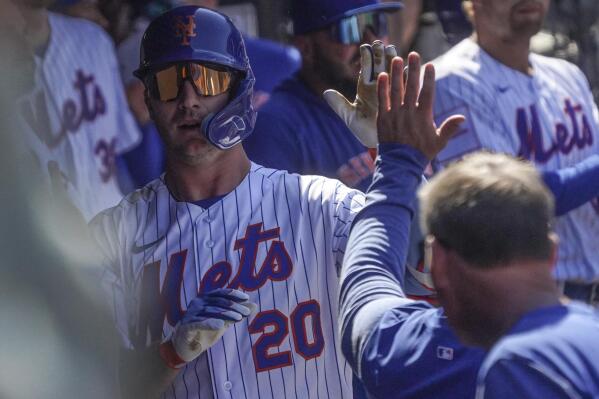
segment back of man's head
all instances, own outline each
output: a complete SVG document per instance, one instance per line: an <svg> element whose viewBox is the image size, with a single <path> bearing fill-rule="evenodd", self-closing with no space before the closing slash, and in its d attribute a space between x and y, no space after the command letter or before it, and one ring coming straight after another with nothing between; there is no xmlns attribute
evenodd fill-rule
<svg viewBox="0 0 599 399"><path fill-rule="evenodd" d="M439 173L418 193L421 204L421 226L424 233L434 236L436 241L445 248L453 250L472 266L487 268L520 260L549 260L552 255L551 225L554 212L553 197L545 186L533 165L506 155L485 153L476 153L468 156Z"/></svg>

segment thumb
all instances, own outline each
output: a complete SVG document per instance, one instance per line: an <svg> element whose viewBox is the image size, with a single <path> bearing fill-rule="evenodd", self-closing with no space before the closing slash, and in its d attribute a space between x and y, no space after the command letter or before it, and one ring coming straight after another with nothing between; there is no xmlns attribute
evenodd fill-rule
<svg viewBox="0 0 599 399"><path fill-rule="evenodd" d="M463 115L453 115L444 121L439 129L439 135L445 144L447 143L451 137L455 135L458 131L460 126L466 119Z"/></svg>
<svg viewBox="0 0 599 399"><path fill-rule="evenodd" d="M340 93L338 91L328 89L323 94L325 100L338 116L348 125L351 120L350 115L353 113L354 105L348 100Z"/></svg>

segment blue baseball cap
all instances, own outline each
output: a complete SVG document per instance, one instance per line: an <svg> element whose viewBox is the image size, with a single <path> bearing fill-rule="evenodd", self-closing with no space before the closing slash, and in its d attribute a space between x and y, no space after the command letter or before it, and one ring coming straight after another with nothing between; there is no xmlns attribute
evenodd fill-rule
<svg viewBox="0 0 599 399"><path fill-rule="evenodd" d="M382 2L379 0L292 0L291 14L293 25L293 32L296 36L321 29L344 18L363 13L379 11L387 12L399 10L404 6L401 2Z"/></svg>

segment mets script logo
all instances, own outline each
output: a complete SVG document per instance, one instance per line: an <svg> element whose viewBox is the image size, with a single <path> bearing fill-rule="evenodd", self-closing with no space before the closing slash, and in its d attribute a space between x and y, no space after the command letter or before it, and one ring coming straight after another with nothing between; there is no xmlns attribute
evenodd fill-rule
<svg viewBox="0 0 599 399"><path fill-rule="evenodd" d="M544 163L548 162L550 158L557 154L562 154L566 155L575 150L579 150L589 147L593 144L593 132L591 126L587 117L583 111L582 105L572 103L568 98L564 102L564 110L567 115L570 122L570 127L565 123L560 122L555 124L553 137L549 140L544 139L541 121L535 104L530 105L528 109L524 108L519 108L516 113L516 126L520 142L520 147L518 152L518 156L540 163Z"/></svg>
<svg viewBox="0 0 599 399"><path fill-rule="evenodd" d="M177 17L175 20L175 33L176 37L181 38L181 45L188 46L190 43L189 39L196 36L196 27L193 14L185 18L183 17Z"/></svg>

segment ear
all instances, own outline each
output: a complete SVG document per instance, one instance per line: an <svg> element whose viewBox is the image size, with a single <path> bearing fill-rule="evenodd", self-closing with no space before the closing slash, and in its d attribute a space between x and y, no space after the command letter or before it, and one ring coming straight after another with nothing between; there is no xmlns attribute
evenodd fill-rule
<svg viewBox="0 0 599 399"><path fill-rule="evenodd" d="M431 265L431 272L434 285L437 291L442 290L449 285L449 272L451 272L448 267L450 255L447 250L438 243L432 236L428 236L425 242L426 247L428 248L427 252L429 253Z"/></svg>
<svg viewBox="0 0 599 399"><path fill-rule="evenodd" d="M559 241L559 237L554 232L550 232L549 235L549 239L551 243L551 251L549 260L549 264L552 270L554 268L557 262L558 256Z"/></svg>

